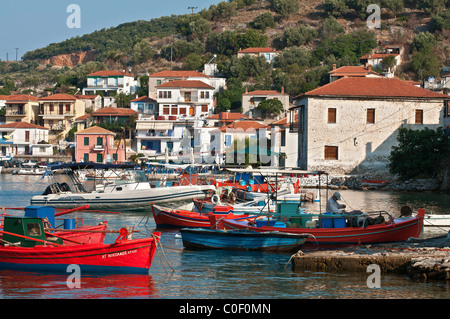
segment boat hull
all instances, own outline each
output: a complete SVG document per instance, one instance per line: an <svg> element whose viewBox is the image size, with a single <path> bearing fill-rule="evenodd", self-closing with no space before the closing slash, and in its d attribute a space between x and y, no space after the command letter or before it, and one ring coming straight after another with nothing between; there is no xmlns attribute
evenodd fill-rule
<svg viewBox="0 0 450 319"><path fill-rule="evenodd" d="M209 215L199 213L185 210L167 208L156 205L152 205L152 211L155 222L157 227L166 228L182 228L186 227L191 228L211 228ZM227 216L227 218L237 218L239 219L244 218L244 219L249 217L249 215L219 214L224 217Z"/></svg>
<svg viewBox="0 0 450 319"><path fill-rule="evenodd" d="M276 232L257 232L244 230L242 231L229 231L205 229L200 229L181 229L180 231L182 238L183 244L185 248L200 249L213 249L263 251L291 251L298 250L306 241L308 235L291 234Z"/></svg>
<svg viewBox="0 0 450 319"><path fill-rule="evenodd" d="M311 235L307 241L308 244L331 245L347 245L364 244L383 243L405 241L411 238L418 238L421 233L423 225L423 216L395 220L388 224L385 222L381 224L368 226L366 228L362 227L328 228L283 228L267 226L258 227L250 225L248 220L244 220L236 221L223 218L220 222L219 228L231 229L234 230L245 229L262 232L267 231L277 231L291 233L306 233Z"/></svg>
<svg viewBox="0 0 450 319"><path fill-rule="evenodd" d="M214 190L214 186L202 185L192 185L190 186L164 187L138 190L120 193L119 191L108 193L67 193L43 195L37 195L32 197L31 201L31 205L44 206L51 206L59 208L72 208L78 206L89 205L89 209L100 210L121 210L148 209L151 203L159 203L191 200L194 198L206 198L209 191Z"/></svg>
<svg viewBox="0 0 450 319"><path fill-rule="evenodd" d="M0 269L8 269L44 272L54 272L68 274L68 265L78 265L82 273L122 273L147 274L150 268L156 249L159 233L155 233L153 237L141 239L127 240L118 243L110 244L93 244L55 247L51 246L20 247L10 246L0 248Z"/></svg>

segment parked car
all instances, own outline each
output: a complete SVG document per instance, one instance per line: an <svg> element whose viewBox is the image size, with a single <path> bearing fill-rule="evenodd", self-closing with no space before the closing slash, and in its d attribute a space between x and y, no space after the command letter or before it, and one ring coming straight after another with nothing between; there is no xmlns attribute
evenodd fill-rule
<svg viewBox="0 0 450 319"><path fill-rule="evenodd" d="M7 162L8 164L7 168L8 167L10 168L17 167L22 167L22 161L20 160L11 160Z"/></svg>
<svg viewBox="0 0 450 319"><path fill-rule="evenodd" d="M37 160L29 159L30 160L25 160L22 164L23 167L29 168L33 168L37 166L38 165L38 161Z"/></svg>
<svg viewBox="0 0 450 319"><path fill-rule="evenodd" d="M38 167L41 168L46 168L49 163L45 161L40 161L42 162L38 162Z"/></svg>

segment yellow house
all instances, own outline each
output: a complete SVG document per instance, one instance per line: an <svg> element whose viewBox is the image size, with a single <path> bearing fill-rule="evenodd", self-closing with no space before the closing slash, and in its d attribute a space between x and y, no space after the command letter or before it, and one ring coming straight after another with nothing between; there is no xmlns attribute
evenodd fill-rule
<svg viewBox="0 0 450 319"><path fill-rule="evenodd" d="M38 119L39 105L39 101L37 97L29 95L11 95L6 97L5 105L6 111L6 124L17 122L24 122L34 124L36 124Z"/></svg>
<svg viewBox="0 0 450 319"><path fill-rule="evenodd" d="M39 125L40 125L49 129L49 140L52 140L64 138L68 131L73 127L73 123L76 118L85 114L85 102L81 99L69 94L56 94L39 99Z"/></svg>

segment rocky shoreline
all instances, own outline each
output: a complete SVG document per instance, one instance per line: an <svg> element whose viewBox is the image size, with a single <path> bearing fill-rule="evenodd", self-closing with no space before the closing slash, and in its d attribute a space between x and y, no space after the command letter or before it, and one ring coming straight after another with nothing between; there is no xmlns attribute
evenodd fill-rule
<svg viewBox="0 0 450 319"><path fill-rule="evenodd" d="M306 270L336 272L345 271L361 271L366 272L369 265L379 265L381 273L390 273L405 274L411 278L421 280L450 280L450 235L439 236L439 237L424 239L412 239L406 242L393 244L375 245L364 245L338 250L325 250L310 252L299 251L291 257L293 270Z"/></svg>

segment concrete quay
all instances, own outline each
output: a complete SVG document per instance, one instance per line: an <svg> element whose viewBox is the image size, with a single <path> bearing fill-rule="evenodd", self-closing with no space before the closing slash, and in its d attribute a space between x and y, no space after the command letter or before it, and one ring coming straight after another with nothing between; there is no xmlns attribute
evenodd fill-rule
<svg viewBox="0 0 450 319"><path fill-rule="evenodd" d="M380 245L363 245L336 250L300 251L295 254L291 257L292 267L293 271L301 271L308 270L313 271L336 272L361 272L366 273L369 265L378 265L381 273L388 273L405 274L414 279L431 280L450 280L450 238L446 235L438 237L421 240L413 240L403 243Z"/></svg>

